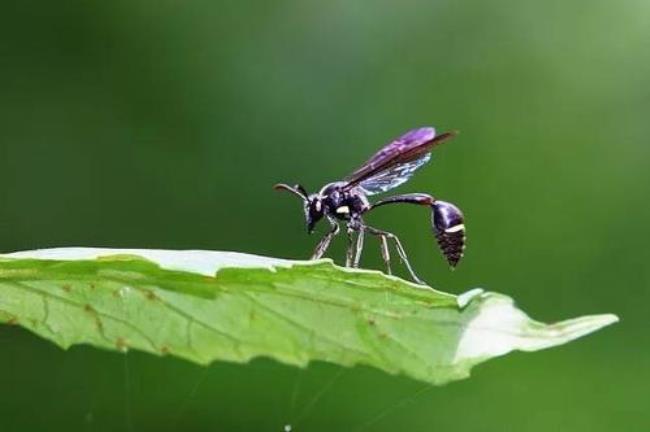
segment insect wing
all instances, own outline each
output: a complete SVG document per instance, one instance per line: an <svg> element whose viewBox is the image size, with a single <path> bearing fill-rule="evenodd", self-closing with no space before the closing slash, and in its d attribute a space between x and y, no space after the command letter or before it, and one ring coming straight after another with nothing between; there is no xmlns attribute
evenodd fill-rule
<svg viewBox="0 0 650 432"><path fill-rule="evenodd" d="M430 151L433 146L453 136L455 133L446 133L436 136L434 128L425 127L410 131L385 146L356 171L346 178L347 183L346 188L350 189L356 186L361 186L368 194L374 194L386 191L402 184L408 180L416 170L430 160Z"/></svg>
<svg viewBox="0 0 650 432"><path fill-rule="evenodd" d="M426 164L431 158L431 153L426 153L419 158L412 161L395 165L381 172L358 183L358 186L368 195L372 195L384 192L397 187L407 182L417 169Z"/></svg>

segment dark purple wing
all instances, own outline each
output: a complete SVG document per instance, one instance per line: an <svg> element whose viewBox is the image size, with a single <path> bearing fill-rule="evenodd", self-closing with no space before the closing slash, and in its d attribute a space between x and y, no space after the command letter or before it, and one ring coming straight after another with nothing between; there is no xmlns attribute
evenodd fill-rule
<svg viewBox="0 0 650 432"><path fill-rule="evenodd" d="M388 144L379 151L357 170L345 179L347 181L346 190L355 187L360 187L369 195L385 192L408 181L415 171L429 161L431 156L430 151L434 146L455 135L453 132L444 133L436 136L435 129L430 127L425 127L410 131Z"/></svg>
<svg viewBox="0 0 650 432"><path fill-rule="evenodd" d="M372 195L384 192L397 187L409 180L416 170L428 162L431 158L431 153L426 153L420 157L410 162L402 163L397 164L366 179L360 181L356 186L362 188L367 195Z"/></svg>

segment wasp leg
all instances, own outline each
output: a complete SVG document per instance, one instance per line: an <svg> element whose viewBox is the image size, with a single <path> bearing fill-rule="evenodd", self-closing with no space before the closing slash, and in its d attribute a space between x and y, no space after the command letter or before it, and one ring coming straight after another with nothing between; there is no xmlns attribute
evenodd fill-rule
<svg viewBox="0 0 650 432"><path fill-rule="evenodd" d="M348 245L346 266L356 268L358 269L364 245L364 238L363 223L359 216L355 216L347 223L347 231L349 243ZM356 232L356 240L353 238Z"/></svg>
<svg viewBox="0 0 650 432"><path fill-rule="evenodd" d="M380 237L381 245L381 254L387 268L387 272L390 276L392 273L390 259L390 252L388 244L387 237L386 236L382 236Z"/></svg>
<svg viewBox="0 0 650 432"><path fill-rule="evenodd" d="M333 220L328 218L331 226L330 230L321 240L316 247L313 254L311 258L313 260L320 259L328 249L333 238L335 236L339 233L340 229L339 225Z"/></svg>
<svg viewBox="0 0 650 432"><path fill-rule="evenodd" d="M384 257L385 261L389 264L390 260L390 256L388 254L387 240L392 240L395 244L396 249L401 260L404 264L413 280L418 284L427 285L424 281L419 278L412 268L409 261L406 253L398 237L392 233L364 225L363 229L372 235L382 238L382 255L387 254Z"/></svg>
<svg viewBox="0 0 650 432"><path fill-rule="evenodd" d="M353 267L358 269L364 245L364 237L365 235L363 230L361 229L362 230L358 230L355 248L355 257L353 261Z"/></svg>
<svg viewBox="0 0 650 432"><path fill-rule="evenodd" d="M348 240L348 246L346 254L346 267L352 267L356 259L355 250L354 243L355 245L354 232L355 232L349 224L346 231Z"/></svg>

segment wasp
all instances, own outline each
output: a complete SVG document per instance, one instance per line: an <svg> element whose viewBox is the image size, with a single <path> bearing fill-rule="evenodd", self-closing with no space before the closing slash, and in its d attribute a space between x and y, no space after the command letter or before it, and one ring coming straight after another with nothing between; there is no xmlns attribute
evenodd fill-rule
<svg viewBox="0 0 650 432"><path fill-rule="evenodd" d="M311 259L319 259L327 252L333 238L341 232L340 223L345 224L349 243L346 256L346 267L359 267L366 234L380 239L381 254L388 271L391 275L391 261L389 244L393 244L397 253L414 281L421 284L425 284L413 270L401 241L392 233L369 226L364 221L363 216L381 206L403 203L429 207L431 211L431 223L433 232L442 253L451 267L455 268L463 256L466 242L466 232L463 213L453 204L439 200L430 195L422 193L412 193L390 196L373 203L369 201L370 196L387 192L407 182L417 170L429 162L433 148L455 136L458 132L448 132L437 134L433 127L422 127L408 132L384 146L366 162L343 180L326 184L318 192L309 194L302 185L276 184L273 188L290 192L302 199L304 206L304 213L308 232L312 233L317 223L324 218L331 227L317 245Z"/></svg>

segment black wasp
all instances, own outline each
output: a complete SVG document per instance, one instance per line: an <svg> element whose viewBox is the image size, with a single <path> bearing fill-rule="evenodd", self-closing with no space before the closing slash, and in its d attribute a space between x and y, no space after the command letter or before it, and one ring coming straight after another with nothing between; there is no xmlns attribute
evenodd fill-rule
<svg viewBox="0 0 650 432"><path fill-rule="evenodd" d="M339 221L346 221L349 244L345 266L358 267L366 233L378 237L381 245L381 253L389 274L391 273L389 243L392 241L400 258L415 281L424 284L413 271L401 242L394 234L368 226L364 223L362 215L380 206L397 203L407 203L432 207L432 227L439 246L446 259L453 269L462 257L465 246L465 228L463 214L455 205L436 199L428 194L416 193L397 195L383 199L373 204L368 201L368 196L382 193L397 187L408 181L415 171L430 160L433 147L453 137L456 132L448 132L437 135L433 127L425 127L410 131L383 147L364 164L345 179L325 185L318 193L308 194L301 185L290 186L285 184L277 184L273 188L291 192L304 200L304 210L308 232L312 233L317 222L325 217L330 225L330 230L318 244L311 259L319 259L324 255L334 237L340 232Z"/></svg>

